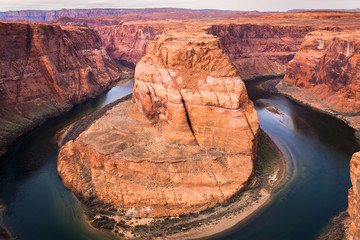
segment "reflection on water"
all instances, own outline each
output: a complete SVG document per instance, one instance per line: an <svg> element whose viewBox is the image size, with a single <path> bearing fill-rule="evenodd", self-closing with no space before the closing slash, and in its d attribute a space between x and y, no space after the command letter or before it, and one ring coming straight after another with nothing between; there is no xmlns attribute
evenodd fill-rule
<svg viewBox="0 0 360 240"><path fill-rule="evenodd" d="M331 218L347 208L347 192L350 187L349 163L352 153L359 149L352 129L340 121L334 118L301 106L281 96L268 93L258 88L260 81L246 83L250 99L254 101L262 99L278 108L285 115L276 115L255 104L256 109L258 113L261 126L288 156L291 162L291 178L275 195L272 202L249 220L216 237L224 239L302 239L315 239L329 222Z"/></svg>
<svg viewBox="0 0 360 240"><path fill-rule="evenodd" d="M58 176L57 169L57 160L58 148L54 138L56 133L67 125L75 121L97 109L126 95L132 92L133 81L121 86L116 86L106 93L95 99L91 99L74 107L71 111L55 118L51 119L41 126L31 131L16 142L8 153L0 159L0 198L6 208L3 214L2 224L12 233L13 237L20 239L32 239L36 240L45 239L58 240L71 239L110 239L114 238L112 235L91 229L86 225L83 219L83 212L78 202L71 192L65 188Z"/></svg>

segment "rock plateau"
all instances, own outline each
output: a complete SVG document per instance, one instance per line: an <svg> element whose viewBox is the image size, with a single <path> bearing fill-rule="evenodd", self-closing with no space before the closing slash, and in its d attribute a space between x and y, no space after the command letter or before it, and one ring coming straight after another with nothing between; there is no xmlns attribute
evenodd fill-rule
<svg viewBox="0 0 360 240"><path fill-rule="evenodd" d="M223 53L219 38L198 30L189 30L182 32L171 32L158 36L148 45L146 55L141 59L136 68L133 100L116 105L101 118L96 121L75 140L70 141L61 148L58 161L58 171L65 185L83 199L98 199L121 210L129 217L142 216L154 217L165 216L174 216L197 212L226 201L239 192L246 184L252 173L258 128L258 119L252 102L248 99L245 87L228 57Z"/></svg>

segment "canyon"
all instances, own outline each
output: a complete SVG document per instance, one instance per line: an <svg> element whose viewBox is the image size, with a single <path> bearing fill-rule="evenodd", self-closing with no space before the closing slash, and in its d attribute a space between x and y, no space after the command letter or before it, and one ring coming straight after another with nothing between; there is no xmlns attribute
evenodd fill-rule
<svg viewBox="0 0 360 240"><path fill-rule="evenodd" d="M48 118L70 109L74 105L106 90L130 70L123 66L136 67L132 100L116 104L78 136L61 147L58 160L58 172L65 186L84 202L92 204L101 203L117 215L116 224L121 224L125 218L151 218L194 214L230 200L244 189L253 175L254 162L256 158L259 124L254 105L249 99L243 81L266 76L285 76L274 89L295 100L341 119L356 130L360 130L359 45L360 13L336 12L291 13L271 15L256 12L196 11L164 9L132 10L99 10L9 12L0 16L10 20L48 21L46 23L0 22L0 86L1 96L0 125L0 149L3 153L6 146L23 133ZM349 239L360 238L359 215L358 169L359 154L352 156L350 173L353 188L349 190L349 213L351 222L348 232Z"/></svg>
<svg viewBox="0 0 360 240"><path fill-rule="evenodd" d="M6 146L23 133L41 123L48 118L66 111L76 104L104 91L120 78L123 67L108 56L102 45L101 37L96 32L88 28L64 27L34 23L0 23L0 56L1 60L0 67L0 98L1 102L0 113L0 153L4 152Z"/></svg>
<svg viewBox="0 0 360 240"><path fill-rule="evenodd" d="M357 131L356 135L359 135L360 129L360 64L360 44L359 31L354 30L352 31L338 31L334 32L326 31L315 31L307 34L299 50L292 61L290 61L284 78L276 87L278 91L302 103L341 119ZM353 187L349 190L348 211L350 218L350 224L347 234L347 239L360 239L359 191L358 187L360 179L358 166L359 164L359 152L353 155L350 164L350 174Z"/></svg>
<svg viewBox="0 0 360 240"><path fill-rule="evenodd" d="M188 29L182 32L170 32L158 36L148 45L146 54L136 66L133 96L133 102L128 101L115 106L75 139L68 142L60 150L58 162L58 172L65 185L83 199L97 199L116 208L117 212L129 217L154 217L175 216L199 212L229 199L241 191L253 173L253 161L256 154L257 133L259 126L257 114L252 103L248 98L244 85L227 56L222 52L219 38L202 31Z"/></svg>
<svg viewBox="0 0 360 240"><path fill-rule="evenodd" d="M288 62L292 59L299 50L303 40L307 33L317 30L339 31L344 30L358 30L359 18L359 13L340 12L336 13L322 12L311 12L307 13L279 14L267 16L219 19L183 21L177 18L175 14L168 17L166 21L145 15L141 18L125 15L118 17L66 18L54 19L48 23L66 26L86 26L98 31L104 42L105 47L109 55L115 59L129 62L134 65L138 63L141 57L145 55L145 49L149 41L153 40L155 36L172 29L181 29L189 26L204 29L209 33L220 37L223 49L237 69L240 76L243 80L248 80L263 76L280 76L285 74Z"/></svg>

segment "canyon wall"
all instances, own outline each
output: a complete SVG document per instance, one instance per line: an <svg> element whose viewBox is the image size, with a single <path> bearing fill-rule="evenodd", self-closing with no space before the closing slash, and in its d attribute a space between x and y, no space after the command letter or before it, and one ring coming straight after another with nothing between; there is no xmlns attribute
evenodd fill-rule
<svg viewBox="0 0 360 240"><path fill-rule="evenodd" d="M214 19L186 21L181 21L183 14L174 12L168 16L164 13L156 13L137 15L130 14L119 16L112 16L92 18L70 18L66 17L55 19L50 23L65 25L85 26L96 29L102 37L109 55L118 60L124 60L136 64L145 53L146 44L156 36L170 29L177 29L181 31L189 27L201 29L207 29L208 33L220 37L223 49L237 69L243 80L251 79L260 76L284 75L288 63L299 49L306 34L314 30L325 29L333 31L338 31L342 29L357 29L360 22L359 13L333 13L323 12L288 14L278 14L267 16L226 19Z"/></svg>
<svg viewBox="0 0 360 240"><path fill-rule="evenodd" d="M251 79L260 76L266 76L283 75L286 70L288 62L292 59L299 48L305 35L314 28L310 26L298 26L259 24L249 24L225 24L213 25L209 30L210 33L220 37L224 50L238 70L242 80Z"/></svg>
<svg viewBox="0 0 360 240"><path fill-rule="evenodd" d="M337 32L323 31L316 31L308 34L305 38L298 53L295 55L294 59L290 62L283 81L276 87L282 92L304 103L336 116L346 122L355 129L360 129L360 35L360 31L341 31Z"/></svg>
<svg viewBox="0 0 360 240"><path fill-rule="evenodd" d="M351 222L348 231L348 239L351 240L355 240L360 239L360 152L356 152L352 157L350 164L350 174L352 185L353 186L349 191L349 199L348 214L349 212Z"/></svg>
<svg viewBox="0 0 360 240"><path fill-rule="evenodd" d="M183 32L171 32L158 36L148 45L146 54L136 66L133 98L133 102L124 102L117 105L96 121L76 139L68 142L60 150L58 161L58 171L66 187L86 202L97 200L113 207L120 218L131 217L150 217L173 216L197 212L226 201L239 192L246 184L253 171L253 160L256 154L256 142L259 123L253 104L248 98L244 84L236 74L236 70L222 50L219 39L202 31L188 29Z"/></svg>
<svg viewBox="0 0 360 240"><path fill-rule="evenodd" d="M293 57L300 47L303 37L314 28L303 26L285 26L253 24L218 24L211 26L192 24L199 29L208 28L209 33L220 37L223 49L237 69L242 79L251 79L258 76L281 75L285 73L287 64ZM188 26L180 22L145 21L143 22L126 22L116 26L104 26L95 28L101 36L105 44L107 51L110 56L119 60L125 60L132 63L137 64L141 57L145 55L145 48L149 41L153 40L155 36L160 34L171 28L176 28L180 30Z"/></svg>
<svg viewBox="0 0 360 240"><path fill-rule="evenodd" d="M62 28L60 26L40 24L0 23L0 106L0 148L2 152L6 145L27 130L41 123L45 119L69 109L75 104L103 91L119 78L121 73L120 65L114 62L107 54L103 48L101 38L95 31L85 28L68 27Z"/></svg>
<svg viewBox="0 0 360 240"><path fill-rule="evenodd" d="M102 38L107 51L110 56L116 59L121 60L125 60L131 63L137 64L138 62L145 54L146 47L149 41L153 40L155 36L164 32L165 30L165 23L145 23L124 23L120 25L114 26L107 26L95 28L98 32Z"/></svg>

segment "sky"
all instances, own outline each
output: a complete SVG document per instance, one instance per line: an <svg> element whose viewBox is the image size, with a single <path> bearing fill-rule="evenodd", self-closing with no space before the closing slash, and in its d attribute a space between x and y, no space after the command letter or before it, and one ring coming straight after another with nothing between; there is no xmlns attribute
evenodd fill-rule
<svg viewBox="0 0 360 240"><path fill-rule="evenodd" d="M44 9L79 8L146 8L169 7L201 9L213 9L236 10L242 10L247 11L251 10L268 11L284 11L294 9L349 9L360 8L360 0L29 0L0 0L0 11L32 9Z"/></svg>

